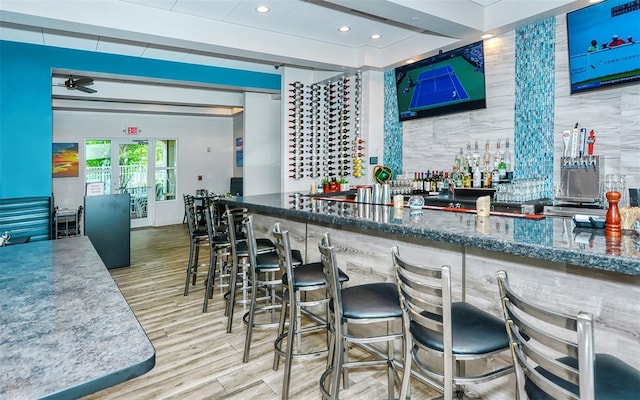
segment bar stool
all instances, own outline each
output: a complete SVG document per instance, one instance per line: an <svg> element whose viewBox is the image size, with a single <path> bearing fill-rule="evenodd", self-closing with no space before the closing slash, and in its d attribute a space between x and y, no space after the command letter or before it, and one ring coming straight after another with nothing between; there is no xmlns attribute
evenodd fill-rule
<svg viewBox="0 0 640 400"><path fill-rule="evenodd" d="M198 274L209 273L206 269L204 271L198 272L198 266L207 267L207 264L200 264L199 261L200 248L204 246L209 246L208 238L209 238L206 228L202 228L198 226L195 220L195 213L193 196L187 195L183 195L185 207L185 214L189 232L190 248L189 257L186 274L186 279L184 291L184 296L188 296L189 292L190 283L195 286Z"/></svg>
<svg viewBox="0 0 640 400"><path fill-rule="evenodd" d="M509 348L509 341L504 328L504 323L498 318L466 302L452 302L450 271L449 266L431 267L411 263L401 257L395 245L392 249L392 257L402 305L404 338L404 370L400 400L408 399L412 362L416 365L433 387L444 393L444 399L462 398L464 385L489 381L508 374L514 369L511 365L491 370L475 376L469 376L464 373L464 361L487 359ZM425 354L437 354L443 364L436 366L429 366L419 358L421 351Z"/></svg>
<svg viewBox="0 0 640 400"><path fill-rule="evenodd" d="M228 208L226 212L227 230L231 251L231 258L232 262L230 274L229 291L225 294L226 308L225 313L227 316L227 333L231 333L233 322L234 309L237 302L236 298L238 291L238 277L241 278L243 298L240 302L246 305L251 302L247 297L250 289L249 278L249 271L251 267L249 260L249 251L247 241L245 238L246 232L242 232L242 228L245 220L249 217L246 209ZM270 265L275 265L277 270L277 256L275 253L275 245L269 238L257 238L255 241L256 255L261 255L264 253L272 253ZM267 257L260 257L259 262L268 263Z"/></svg>
<svg viewBox="0 0 640 400"><path fill-rule="evenodd" d="M304 360L326 355L329 349L307 350L302 348L302 334L317 332L327 332L328 325L327 314L327 307L329 302L326 279L323 273L321 262L311 263L295 266L291 256L292 252L290 245L289 232L281 230L280 224L276 222L273 231L284 289L282 299L283 303L277 337L274 343L275 350L273 367L276 371L279 367L279 363L281 356L285 359L282 395L283 400L288 399L292 359ZM324 308L324 320L310 312L305 313L315 323L308 326L302 327L302 311L308 308L321 306ZM341 284L349 280L348 276L343 271L339 271L339 279ZM284 331L288 313L289 317L288 330ZM283 342L286 338L286 349L283 349Z"/></svg>
<svg viewBox="0 0 640 400"><path fill-rule="evenodd" d="M330 326L331 336L327 370L320 376L320 388L323 398L338 399L340 376L343 375L343 387L347 390L349 385L348 372L349 368L366 367L377 365L383 365L387 366L388 384L388 399L394 399L394 387L398 377L394 362L394 342L403 338L402 332L393 332L392 324L400 321L402 314L396 285L392 283L378 283L364 284L341 289L335 247L327 245L328 241L326 237L319 244L324 273L331 297L329 308L332 315ZM386 334L375 336L356 335L348 331L348 325L368 325L386 323ZM360 361L348 362L348 350L351 344L358 344L374 354L378 358ZM371 343L382 343L387 345L387 355L368 347ZM330 378L329 388L325 381Z"/></svg>
<svg viewBox="0 0 640 400"><path fill-rule="evenodd" d="M216 276L220 279L220 288L224 287L223 278L230 275L225 272L227 265L227 259L230 254L230 242L226 233L218 233L214 224L214 220L213 211L211 205L203 210L204 217L206 222L208 241L210 245L209 254L209 265L206 283L206 288L203 305L203 312L207 312L208 306L208 301L213 297L213 289L215 284ZM218 270L216 274L216 267Z"/></svg>
<svg viewBox="0 0 640 400"><path fill-rule="evenodd" d="M276 314L282 307L281 297L278 293L282 285L282 278L280 272L278 253L274 250L257 254L257 244L253 228L253 220L250 214L243 222L247 239L251 295L249 303L249 309L243 316L243 322L246 326L246 331L243 361L248 363L253 329L273 328L277 326ZM297 265L302 264L302 257L300 251L293 251L291 257ZM257 314L266 314L270 317L270 321L257 323L255 319ZM264 296L258 297L258 292L263 292Z"/></svg>
<svg viewBox="0 0 640 400"><path fill-rule="evenodd" d="M595 353L594 348L593 318L591 314L579 311L575 317L553 311L522 298L511 289L506 271L498 271L497 276L504 315L516 373L516 385L518 398L534 400L559 399L591 400L614 399L637 399L640 393L640 371L611 355Z"/></svg>

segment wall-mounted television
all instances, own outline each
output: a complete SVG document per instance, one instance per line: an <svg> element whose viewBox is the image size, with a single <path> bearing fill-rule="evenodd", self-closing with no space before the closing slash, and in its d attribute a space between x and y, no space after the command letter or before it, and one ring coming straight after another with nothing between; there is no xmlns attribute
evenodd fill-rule
<svg viewBox="0 0 640 400"><path fill-rule="evenodd" d="M418 61L395 69L398 110L398 115L400 121L465 111L482 108L486 108L485 73L483 41L471 44Z"/></svg>
<svg viewBox="0 0 640 400"><path fill-rule="evenodd" d="M570 86L572 94L584 91L610 87L614 85L634 83L640 80L640 6L640 0L608 0L568 13L566 17L570 74Z"/></svg>

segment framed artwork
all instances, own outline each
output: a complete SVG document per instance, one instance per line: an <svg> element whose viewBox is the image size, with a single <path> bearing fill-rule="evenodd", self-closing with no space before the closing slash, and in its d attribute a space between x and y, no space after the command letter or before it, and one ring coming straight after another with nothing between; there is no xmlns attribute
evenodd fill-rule
<svg viewBox="0 0 640 400"><path fill-rule="evenodd" d="M239 136L236 140L235 150L236 154L236 167L243 167L243 138Z"/></svg>
<svg viewBox="0 0 640 400"><path fill-rule="evenodd" d="M52 148L52 178L69 177L79 177L79 172L78 164L79 162L78 143L53 143Z"/></svg>

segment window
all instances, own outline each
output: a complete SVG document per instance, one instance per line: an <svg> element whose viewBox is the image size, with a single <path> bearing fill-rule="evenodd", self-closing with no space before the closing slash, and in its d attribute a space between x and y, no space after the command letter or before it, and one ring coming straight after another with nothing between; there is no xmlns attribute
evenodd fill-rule
<svg viewBox="0 0 640 400"><path fill-rule="evenodd" d="M176 167L176 140L155 140L155 187L156 201L176 200L176 178L177 174Z"/></svg>

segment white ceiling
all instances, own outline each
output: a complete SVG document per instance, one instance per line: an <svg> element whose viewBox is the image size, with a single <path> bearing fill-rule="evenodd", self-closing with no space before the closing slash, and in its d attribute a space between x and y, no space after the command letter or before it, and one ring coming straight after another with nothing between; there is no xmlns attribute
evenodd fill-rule
<svg viewBox="0 0 640 400"><path fill-rule="evenodd" d="M523 25L587 5L588 0L26 0L1 0L0 5L0 38L7 40L207 65L226 66L273 73L275 64L340 72L371 69L385 70L401 64L410 58L422 57L478 40L483 33L499 34ZM259 15L255 10L258 5L266 5L272 10L268 13ZM339 33L338 26L349 25L352 31ZM379 40L369 39L375 33L382 35Z"/></svg>
<svg viewBox="0 0 640 400"><path fill-rule="evenodd" d="M282 66L327 71L329 76L366 70L386 70L402 64L411 58L417 59L479 40L483 33L501 34L517 27L585 6L589 0L0 0L0 39L44 45L262 72L279 73L273 66ZM189 115L230 116L242 106L242 87L232 91L209 87L194 87L185 82L142 81L138 78L100 75L89 71L54 70L52 81L53 109L124 112L124 111L170 113ZM69 74L78 75L89 74L95 81L91 87L99 91L92 94L68 89L63 85ZM270 6L270 13L259 14L255 10L258 5ZM343 24L352 28L346 34L337 31ZM381 34L381 39L370 39L371 34ZM163 99L163 104L158 104L156 99Z"/></svg>

